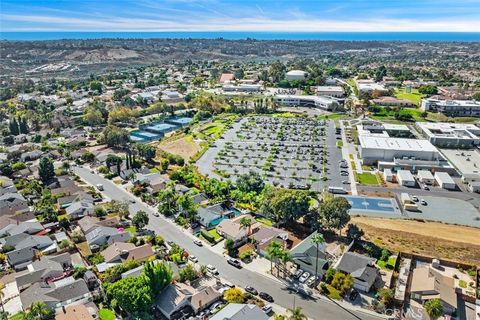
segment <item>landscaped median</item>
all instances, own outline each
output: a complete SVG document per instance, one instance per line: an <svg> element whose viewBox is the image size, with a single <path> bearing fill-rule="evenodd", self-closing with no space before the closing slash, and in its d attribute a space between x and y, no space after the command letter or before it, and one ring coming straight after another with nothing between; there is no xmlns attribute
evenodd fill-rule
<svg viewBox="0 0 480 320"><path fill-rule="evenodd" d="M355 173L355 176L356 180L359 184L368 185L379 185L379 183L378 179L376 175L368 172L363 172L365 173Z"/></svg>

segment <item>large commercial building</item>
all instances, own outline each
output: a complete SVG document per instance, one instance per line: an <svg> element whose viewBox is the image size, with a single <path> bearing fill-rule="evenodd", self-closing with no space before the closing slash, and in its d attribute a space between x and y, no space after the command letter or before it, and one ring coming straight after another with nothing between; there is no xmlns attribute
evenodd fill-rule
<svg viewBox="0 0 480 320"><path fill-rule="evenodd" d="M357 87L359 93L370 93L374 91L378 92L382 94L388 93L388 89L384 86L381 84L377 83L370 79L364 79L360 80L356 80Z"/></svg>
<svg viewBox="0 0 480 320"><path fill-rule="evenodd" d="M330 96L340 98L344 96L344 91L343 87L339 86L317 86L315 89L317 95L324 96Z"/></svg>
<svg viewBox="0 0 480 320"><path fill-rule="evenodd" d="M425 111L439 112L451 117L471 116L476 117L480 116L480 101L470 100L447 100L427 99L423 99L421 105L421 109Z"/></svg>
<svg viewBox="0 0 480 320"><path fill-rule="evenodd" d="M427 140L423 140L387 137L378 137L365 135L361 135L359 138L360 147L359 151L363 161L366 164L372 164L380 162L392 162L396 159L420 161L438 161L440 157L438 149Z"/></svg>
<svg viewBox="0 0 480 320"><path fill-rule="evenodd" d="M292 70L288 72L287 72L285 76L286 80L291 81L303 81L308 79L309 75L307 72L300 70Z"/></svg>
<svg viewBox="0 0 480 320"><path fill-rule="evenodd" d="M386 137L407 137L412 136L410 129L405 125L394 124L382 123L378 121L368 120L362 120L361 124L357 125L358 136Z"/></svg>
<svg viewBox="0 0 480 320"><path fill-rule="evenodd" d="M259 92L262 90L262 85L258 84L240 84L238 85L226 84L222 86L223 91L226 92L242 92L246 93Z"/></svg>
<svg viewBox="0 0 480 320"><path fill-rule="evenodd" d="M435 146L447 148L471 148L477 145L480 145L480 128L472 124L452 123L441 123L417 122L416 124L426 138Z"/></svg>
<svg viewBox="0 0 480 320"><path fill-rule="evenodd" d="M341 105L336 100L331 98L312 95L276 95L275 100L279 103L285 106L294 107L314 107L323 109L328 110L333 110Z"/></svg>

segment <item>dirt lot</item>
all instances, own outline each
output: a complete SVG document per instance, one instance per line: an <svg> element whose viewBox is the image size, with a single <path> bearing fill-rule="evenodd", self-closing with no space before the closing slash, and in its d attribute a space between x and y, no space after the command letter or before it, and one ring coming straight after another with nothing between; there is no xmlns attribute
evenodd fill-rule
<svg viewBox="0 0 480 320"><path fill-rule="evenodd" d="M424 255L480 265L480 229L461 226L450 225L433 222L422 222L392 219L357 217L353 217L351 223L357 224L365 233L365 239L373 242L380 246L383 246L396 251L410 252Z"/></svg>
<svg viewBox="0 0 480 320"><path fill-rule="evenodd" d="M160 142L156 144L156 147L164 151L182 156L186 160L188 160L194 155L201 149L200 145L194 141L192 136L184 136L173 139L167 139Z"/></svg>

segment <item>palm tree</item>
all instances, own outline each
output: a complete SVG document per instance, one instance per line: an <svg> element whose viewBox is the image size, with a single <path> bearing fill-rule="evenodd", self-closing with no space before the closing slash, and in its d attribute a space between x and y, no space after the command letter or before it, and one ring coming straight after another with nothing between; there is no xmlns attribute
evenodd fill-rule
<svg viewBox="0 0 480 320"><path fill-rule="evenodd" d="M316 245L316 251L315 270L315 286L317 282L318 270L318 259L319 245L324 243L325 241L323 235L323 234L317 232L312 238L312 243Z"/></svg>
<svg viewBox="0 0 480 320"><path fill-rule="evenodd" d="M282 249L280 249L279 257L281 262L282 262L283 266L284 274L285 276L286 264L287 262L292 260L290 252ZM277 277L278 275L278 267L277 269Z"/></svg>
<svg viewBox="0 0 480 320"><path fill-rule="evenodd" d="M251 234L251 230L252 220L251 218L243 217L240 220L240 225L242 229L244 228L248 228L248 234L246 235L250 235Z"/></svg>
<svg viewBox="0 0 480 320"><path fill-rule="evenodd" d="M288 320L305 320L309 318L303 313L303 312L301 307L295 307L287 309L287 311L290 315L288 318Z"/></svg>
<svg viewBox="0 0 480 320"><path fill-rule="evenodd" d="M47 308L46 304L45 303L40 301L41 302L36 302L34 303L30 306L28 314L34 317L32 318L34 319L44 319L48 318L52 314L52 310Z"/></svg>
<svg viewBox="0 0 480 320"><path fill-rule="evenodd" d="M267 250L267 254L270 259L271 263L271 274L273 271L273 260L277 258L281 249L281 244L276 241L272 241L268 246L266 252Z"/></svg>

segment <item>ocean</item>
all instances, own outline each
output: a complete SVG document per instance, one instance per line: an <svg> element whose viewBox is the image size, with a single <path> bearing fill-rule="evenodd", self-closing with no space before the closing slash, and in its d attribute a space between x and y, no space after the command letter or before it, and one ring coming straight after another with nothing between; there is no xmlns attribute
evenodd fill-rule
<svg viewBox="0 0 480 320"><path fill-rule="evenodd" d="M0 40L21 40L25 41L44 40L77 39L97 39L112 38L135 39L171 38L176 39L194 38L197 39L212 39L221 38L231 40L247 39L270 40L324 40L347 41L445 41L468 42L480 42L480 32L310 32L295 33L279 32L0 32Z"/></svg>

